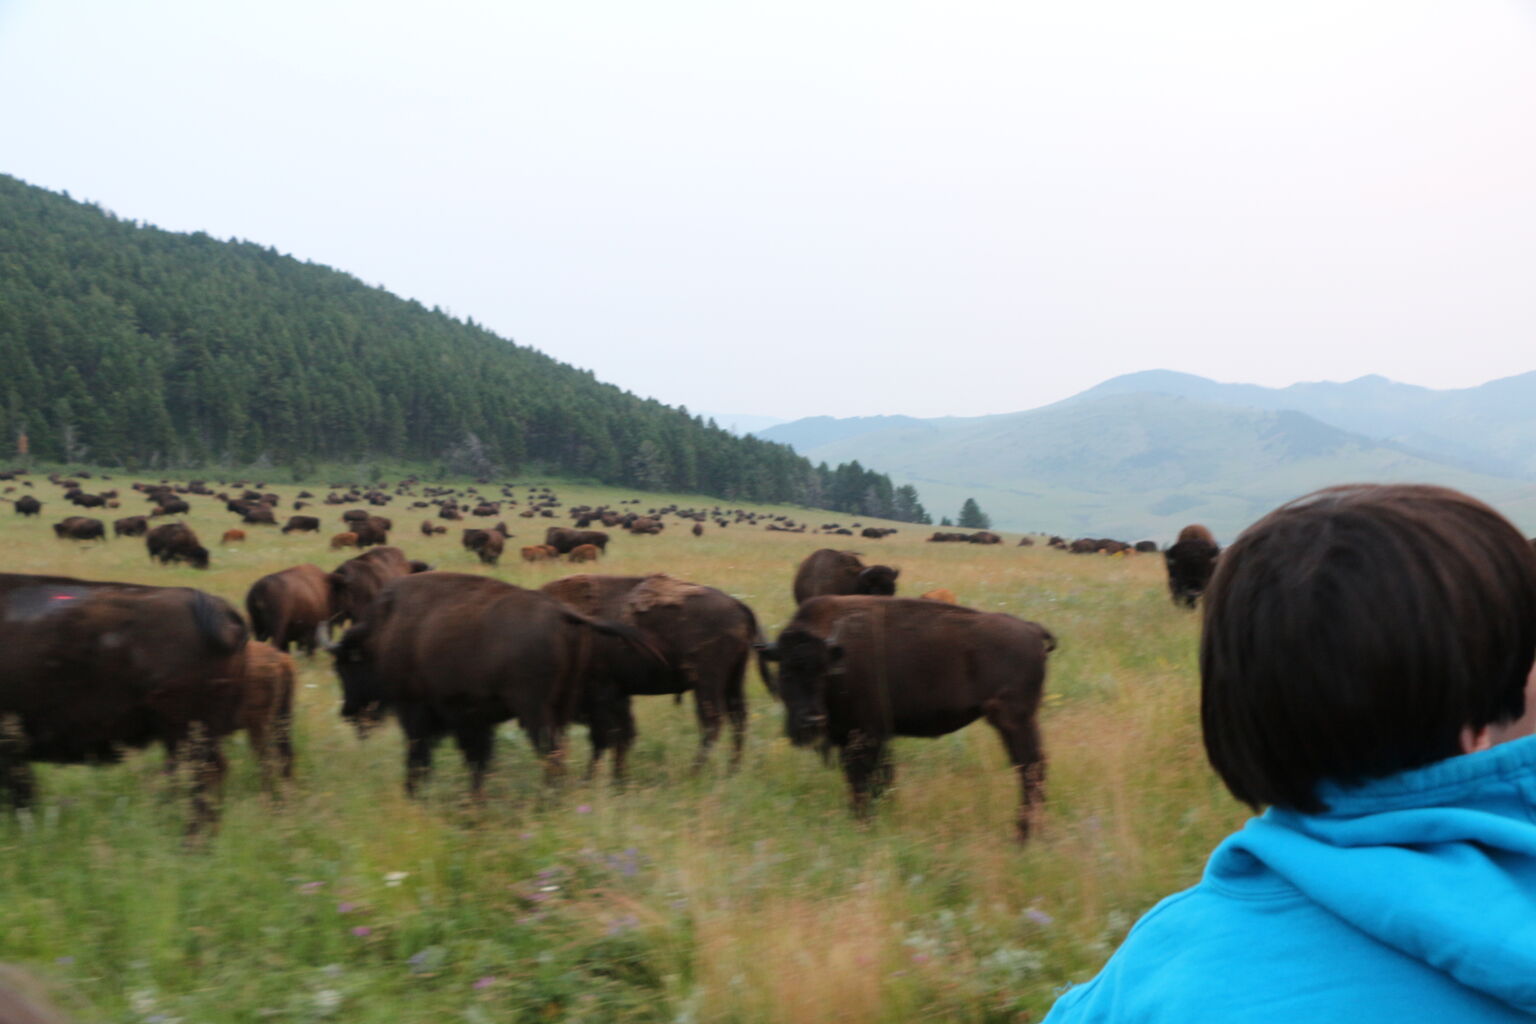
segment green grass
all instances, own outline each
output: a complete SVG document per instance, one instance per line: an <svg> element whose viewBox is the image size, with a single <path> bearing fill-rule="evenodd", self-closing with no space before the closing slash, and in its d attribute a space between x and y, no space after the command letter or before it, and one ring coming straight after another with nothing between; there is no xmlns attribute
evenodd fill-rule
<svg viewBox="0 0 1536 1024"><path fill-rule="evenodd" d="M965 604L1036 618L1057 634L1042 725L1050 761L1047 815L1035 841L1021 850L1010 838L1017 788L995 735L982 723L942 739L896 742L897 784L867 825L849 817L841 775L781 738L780 712L752 673L750 738L742 772L688 770L698 738L691 709L661 697L636 700L640 731L626 791L576 780L547 791L514 724L502 728L487 801L470 805L456 751L445 743L426 799L407 802L402 793L402 745L394 725L361 742L337 717L337 689L326 658L301 659L298 776L279 804L265 798L243 738L234 742L222 827L200 852L182 848L185 781L163 776L158 752L134 755L120 768L40 767L41 802L28 817L0 819L0 958L37 973L80 1020L287 1021L1009 1021L1038 1019L1061 985L1089 977L1144 908L1197 878L1208 849L1245 817L1205 767L1196 718L1195 620L1166 601L1160 558L1075 557L1039 548L923 544L921 527L880 542L731 528L696 539L674 525L657 538L617 534L601 572L662 572L722 588L749 602L772 633L791 616L790 580L798 560L818 546L848 547L901 567L903 594L949 586ZM259 575L308 560L328 569L341 559L319 538L247 526L248 543L227 549L216 542L236 519L210 498L195 498L191 523L214 554L210 572L150 565L140 539L88 544L54 541L48 524L76 511L43 482L44 517L27 522L0 508L0 562L6 570L199 586L238 603ZM390 505L401 547L445 570L484 572L452 534L429 540L416 533L423 512ZM494 576L531 587L569 571L566 566L521 564L512 550ZM566 502L617 501L621 490L556 484ZM515 546L536 541L551 521L511 518ZM570 735L574 760L585 761L587 740L579 726ZM141 512L142 499L127 491L118 515ZM850 516L784 510L814 523ZM342 508L321 506L329 532Z"/></svg>

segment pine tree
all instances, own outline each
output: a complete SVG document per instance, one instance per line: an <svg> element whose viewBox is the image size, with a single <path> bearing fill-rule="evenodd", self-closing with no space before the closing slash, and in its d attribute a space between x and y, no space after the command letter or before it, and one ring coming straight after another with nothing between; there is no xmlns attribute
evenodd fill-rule
<svg viewBox="0 0 1536 1024"><path fill-rule="evenodd" d="M967 498L960 511L957 524L962 528L983 530L990 529L991 525L990 519L980 508L974 498Z"/></svg>

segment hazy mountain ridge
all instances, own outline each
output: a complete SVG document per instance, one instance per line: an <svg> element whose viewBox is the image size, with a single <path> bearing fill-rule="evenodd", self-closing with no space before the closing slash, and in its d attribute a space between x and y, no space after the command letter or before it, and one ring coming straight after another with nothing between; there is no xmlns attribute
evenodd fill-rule
<svg viewBox="0 0 1536 1024"><path fill-rule="evenodd" d="M762 432L763 438L791 444L814 461L857 459L920 487L931 512L951 515L965 496L975 496L999 527L1167 539L1185 523L1198 518L1228 538L1277 503L1320 486L1360 480L1438 482L1475 492L1527 522L1536 518L1536 372L1457 391L1437 391L1370 377L1344 383L1303 384L1281 389L1222 383L1167 370L1120 376L1054 405L1013 414L928 420L900 416L801 420Z"/></svg>

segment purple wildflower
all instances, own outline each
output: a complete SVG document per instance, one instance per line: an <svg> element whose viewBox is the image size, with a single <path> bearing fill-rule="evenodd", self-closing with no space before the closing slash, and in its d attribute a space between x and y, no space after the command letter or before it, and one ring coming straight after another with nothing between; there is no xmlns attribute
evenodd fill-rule
<svg viewBox="0 0 1536 1024"><path fill-rule="evenodd" d="M476 990L483 990L490 987L494 984L496 979L492 976L486 976L479 979L473 983L472 988Z"/></svg>
<svg viewBox="0 0 1536 1024"><path fill-rule="evenodd" d="M372 929L367 926L357 926L351 929L351 934L356 937L361 938L366 938L372 934Z"/></svg>
<svg viewBox="0 0 1536 1024"><path fill-rule="evenodd" d="M342 902L337 904L337 912L340 914L347 914L356 911L360 906L354 902Z"/></svg>
<svg viewBox="0 0 1536 1024"><path fill-rule="evenodd" d="M1029 920L1042 927L1049 926L1054 923L1054 918L1044 911L1034 907L1030 907L1024 911L1024 916Z"/></svg>
<svg viewBox="0 0 1536 1024"><path fill-rule="evenodd" d="M592 809L591 805L587 804L582 804L576 807L576 813L581 814L587 814L591 813Z"/></svg>

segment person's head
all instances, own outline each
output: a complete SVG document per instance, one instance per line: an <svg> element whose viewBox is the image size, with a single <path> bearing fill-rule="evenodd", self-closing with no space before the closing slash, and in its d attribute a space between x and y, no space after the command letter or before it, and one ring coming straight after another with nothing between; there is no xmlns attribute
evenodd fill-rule
<svg viewBox="0 0 1536 1024"><path fill-rule="evenodd" d="M1433 762L1530 731L1525 696L1536 653L1536 550L1505 518L1482 502L1450 489L1417 485L1352 485L1325 489L1282 506L1251 526L1224 552L1206 598L1201 654L1203 733L1210 762L1235 797L1256 808L1265 803L1309 813L1324 810L1316 785L1325 780L1349 785Z"/></svg>

